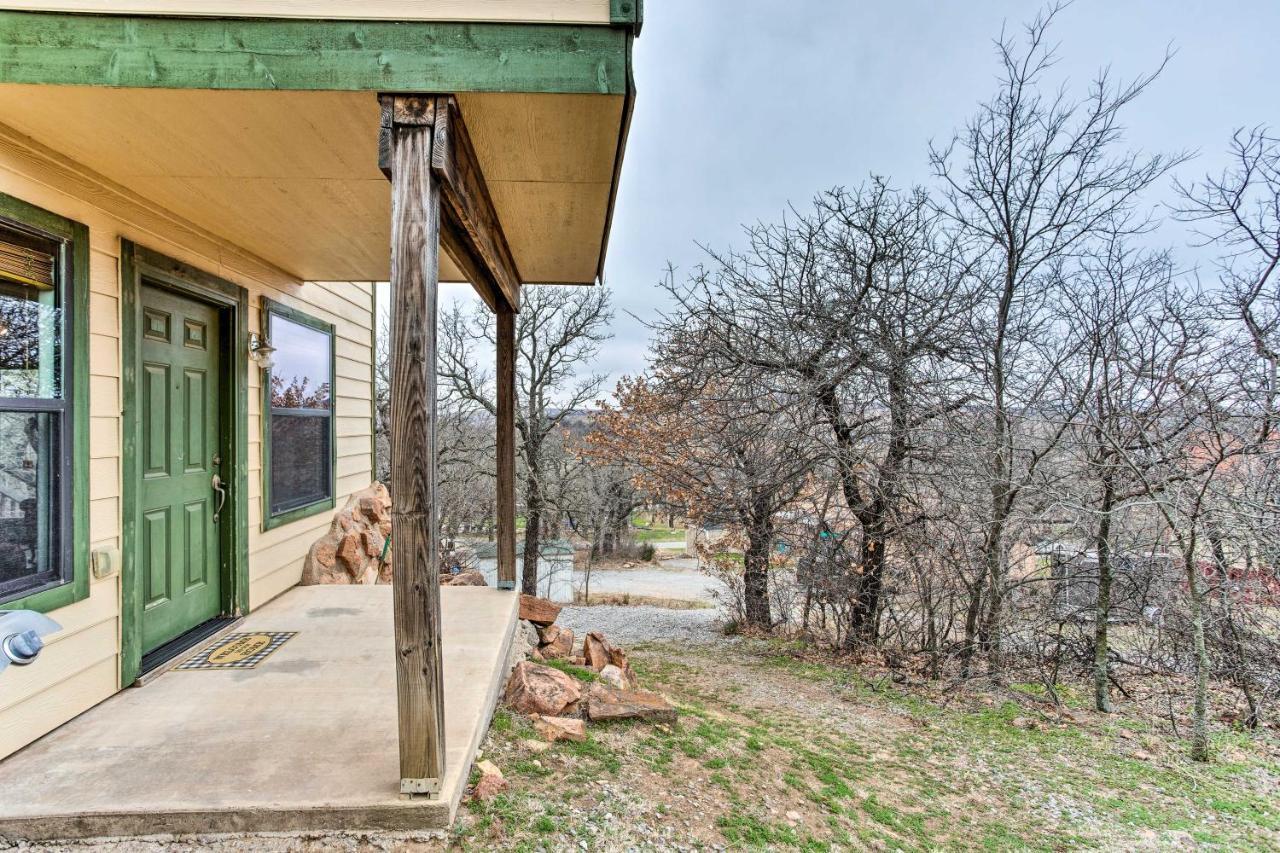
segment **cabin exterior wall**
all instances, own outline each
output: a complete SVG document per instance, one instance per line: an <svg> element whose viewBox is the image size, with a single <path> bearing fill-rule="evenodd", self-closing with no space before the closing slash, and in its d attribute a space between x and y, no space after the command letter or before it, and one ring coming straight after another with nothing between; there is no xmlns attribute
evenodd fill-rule
<svg viewBox="0 0 1280 853"><path fill-rule="evenodd" d="M373 478L372 410L375 309L372 284L363 282L302 282L287 275L67 159L10 130L0 127L0 192L87 226L89 237L88 363L89 367L88 547L94 551L122 548L122 488L121 241L126 240L248 289L250 330L259 330L264 297L296 309L335 326L336 508L341 508L350 494L369 485ZM0 758L5 757L121 689L121 572L90 581L86 598L48 612L62 626L33 667L7 669L0 680ZM262 371L252 361L241 379L248 388L248 566L250 610L297 585L308 548L329 525L333 512L324 512L264 531L262 507Z"/></svg>

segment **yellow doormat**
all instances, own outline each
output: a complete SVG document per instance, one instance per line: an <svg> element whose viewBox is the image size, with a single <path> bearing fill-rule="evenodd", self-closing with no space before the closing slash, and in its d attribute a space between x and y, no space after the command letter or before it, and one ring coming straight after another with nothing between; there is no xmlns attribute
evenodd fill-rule
<svg viewBox="0 0 1280 853"><path fill-rule="evenodd" d="M248 669L254 668L298 632L247 632L229 634L177 666L175 670Z"/></svg>

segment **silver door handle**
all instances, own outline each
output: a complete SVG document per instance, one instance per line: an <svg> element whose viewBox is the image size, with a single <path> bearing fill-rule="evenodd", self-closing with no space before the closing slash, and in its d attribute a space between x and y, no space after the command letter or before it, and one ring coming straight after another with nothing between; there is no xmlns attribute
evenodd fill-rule
<svg viewBox="0 0 1280 853"><path fill-rule="evenodd" d="M218 474L213 474L211 483L213 490L218 493L219 498L217 506L213 515L213 522L216 524L219 520L220 514L226 502L226 490L223 486L221 478Z"/></svg>

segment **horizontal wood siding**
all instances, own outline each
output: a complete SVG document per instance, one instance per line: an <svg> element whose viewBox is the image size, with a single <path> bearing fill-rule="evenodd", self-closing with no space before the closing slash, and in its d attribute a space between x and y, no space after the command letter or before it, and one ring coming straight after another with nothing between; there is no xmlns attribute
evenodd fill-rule
<svg viewBox="0 0 1280 853"><path fill-rule="evenodd" d="M120 242L122 237L249 289L251 309L250 329L260 329L260 305L264 295L336 325L337 506L372 481L370 369L373 341L373 292L370 283L300 282L84 168L0 125L0 191L88 225L90 233L90 484L90 538L93 549L121 548L122 483L121 470ZM121 620L119 573L91 582L89 598L49 614L63 626L34 667L6 669L0 694L0 757L6 756L118 691ZM261 371L251 366L248 377L250 460L248 504L250 603L252 609L297 584L309 545L324 532L332 517L325 513L263 533L260 499L261 451L260 397Z"/></svg>

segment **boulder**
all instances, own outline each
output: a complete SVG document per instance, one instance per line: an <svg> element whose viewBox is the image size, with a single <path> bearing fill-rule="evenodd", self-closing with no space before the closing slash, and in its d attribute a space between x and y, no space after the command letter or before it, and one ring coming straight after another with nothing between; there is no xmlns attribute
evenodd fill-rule
<svg viewBox="0 0 1280 853"><path fill-rule="evenodd" d="M488 800L507 790L508 784L501 772L493 763L486 760L478 762L476 767L480 774L480 777L472 791L471 798L481 801Z"/></svg>
<svg viewBox="0 0 1280 853"><path fill-rule="evenodd" d="M637 680L633 672L629 669L623 669L613 664L609 664L602 668L599 673L600 680L612 687L625 690L637 688Z"/></svg>
<svg viewBox="0 0 1280 853"><path fill-rule="evenodd" d="M311 554L311 558L320 566L327 568L333 568L336 561L336 544L325 540L321 540L314 545Z"/></svg>
<svg viewBox="0 0 1280 853"><path fill-rule="evenodd" d="M560 606L548 600L521 593L519 618L530 621L540 626L548 626L554 623L561 609Z"/></svg>
<svg viewBox="0 0 1280 853"><path fill-rule="evenodd" d="M519 649L521 654L525 654L532 650L536 650L540 644L540 640L537 628L533 623L522 620L518 622L515 637L515 644Z"/></svg>
<svg viewBox="0 0 1280 853"><path fill-rule="evenodd" d="M361 493L358 498L356 506L358 511L370 525L380 525L384 523L390 524L391 518L391 507L389 494L384 487L380 490L374 490L369 493Z"/></svg>
<svg viewBox="0 0 1280 853"><path fill-rule="evenodd" d="M542 641L539 650L546 659L567 659L572 653L574 642L574 634L572 630L555 625L551 625L538 631Z"/></svg>
<svg viewBox="0 0 1280 853"><path fill-rule="evenodd" d="M555 717L540 715L533 717L533 725L540 737L547 741L552 742L563 740L582 742L586 740L586 724L581 718L571 717Z"/></svg>
<svg viewBox="0 0 1280 853"><path fill-rule="evenodd" d="M385 486L376 482L367 488L351 495L342 510L336 513L325 535L313 544L306 557L300 582L304 585L325 584L370 584L391 582L390 548L386 563L380 566L383 547L390 532L390 498Z"/></svg>
<svg viewBox="0 0 1280 853"><path fill-rule="evenodd" d="M380 531L375 528L367 528L361 532L362 541L364 546L365 554L370 557L376 558L380 557L385 543L385 539L382 535Z"/></svg>
<svg viewBox="0 0 1280 853"><path fill-rule="evenodd" d="M505 701L512 710L525 715L561 716L574 710L582 696L578 681L565 673L551 667L528 661L521 661L514 668L506 686Z"/></svg>
<svg viewBox="0 0 1280 853"><path fill-rule="evenodd" d="M608 665L613 664L625 669L626 663L626 655L607 641L603 633L598 631L593 631L588 633L584 639L583 648L583 654L585 665L598 672Z"/></svg>
<svg viewBox="0 0 1280 853"><path fill-rule="evenodd" d="M662 722L675 722L677 715L676 709L663 697L650 691L621 689L597 682L591 685L587 693L586 704L587 718L593 722L603 722L627 719L639 719Z"/></svg>
<svg viewBox="0 0 1280 853"><path fill-rule="evenodd" d="M365 551L363 541L362 531L356 530L350 530L342 538L337 545L336 552L337 559L353 577L363 574L364 564L368 555Z"/></svg>
<svg viewBox="0 0 1280 853"><path fill-rule="evenodd" d="M441 586L487 586L487 582L483 573L477 570L465 570L456 574L441 574Z"/></svg>

